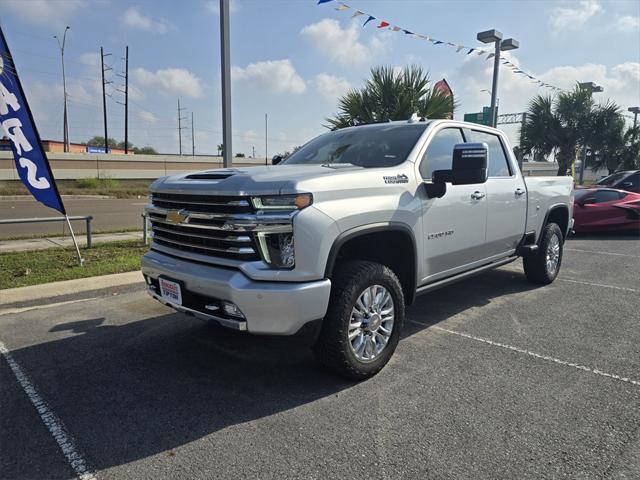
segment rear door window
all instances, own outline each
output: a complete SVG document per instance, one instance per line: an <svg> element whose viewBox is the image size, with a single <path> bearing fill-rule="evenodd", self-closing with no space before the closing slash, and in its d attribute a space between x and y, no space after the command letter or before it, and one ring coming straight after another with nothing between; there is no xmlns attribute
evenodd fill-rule
<svg viewBox="0 0 640 480"><path fill-rule="evenodd" d="M487 143L488 147L488 177L510 177L512 173L505 151L499 136L494 134L472 130L471 135L470 142L479 143Z"/></svg>

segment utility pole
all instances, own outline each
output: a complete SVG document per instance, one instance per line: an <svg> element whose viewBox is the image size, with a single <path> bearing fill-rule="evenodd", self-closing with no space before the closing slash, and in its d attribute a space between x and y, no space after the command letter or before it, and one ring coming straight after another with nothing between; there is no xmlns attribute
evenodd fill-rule
<svg viewBox="0 0 640 480"><path fill-rule="evenodd" d="M222 106L223 146L223 166L228 169L232 164L232 132L231 109L231 87L230 64L230 23L229 19L230 9L230 4L229 0L220 0L220 34L221 56L221 75L222 97Z"/></svg>
<svg viewBox="0 0 640 480"><path fill-rule="evenodd" d="M580 89L585 90L589 93L589 98L591 99L593 92L603 92L603 87L597 85L593 82L583 82L578 84ZM583 147L581 165L579 177L579 184L582 185L583 183L584 173L586 168L587 150L586 137L583 141L584 143Z"/></svg>
<svg viewBox="0 0 640 480"><path fill-rule="evenodd" d="M268 165L268 142L267 138L268 130L268 115L269 114L265 113L265 165Z"/></svg>
<svg viewBox="0 0 640 480"><path fill-rule="evenodd" d="M192 149L192 156L195 156L195 146L194 127L194 114L192 110L191 117L191 129Z"/></svg>
<svg viewBox="0 0 640 480"><path fill-rule="evenodd" d="M181 111L186 109L180 107L180 102L179 98L177 102L178 107L177 108L178 118L178 122L179 144L179 155L182 155L182 129L186 128L181 126L183 125L181 124L182 120L185 120L185 118L181 116Z"/></svg>
<svg viewBox="0 0 640 480"><path fill-rule="evenodd" d="M255 146L252 146L252 158L255 158Z"/></svg>
<svg viewBox="0 0 640 480"><path fill-rule="evenodd" d="M116 74L121 78L123 78L125 82L124 86L124 90L117 90L124 94L124 103L120 102L116 102L124 106L125 113L124 120L124 153L128 155L128 46L126 46L125 55L124 62L125 60L125 71L124 75L120 74Z"/></svg>
<svg viewBox="0 0 640 480"><path fill-rule="evenodd" d="M124 142L125 146L124 151L125 149L125 154L128 154L128 46L126 46L125 55L125 116L124 123L125 127Z"/></svg>
<svg viewBox="0 0 640 480"><path fill-rule="evenodd" d="M106 84L111 82L107 82L105 79L105 71L111 70L112 68L108 66L105 68L104 60L105 56L108 56L112 54L104 54L103 47L100 48L101 59L102 81L103 112L104 128L104 140L105 154L108 154L109 150L108 147L108 134L107 119L106 96ZM99 157L97 154L96 158L97 168L97 175L99 179Z"/></svg>
<svg viewBox="0 0 640 480"><path fill-rule="evenodd" d="M500 62L500 57L501 51L506 51L519 48L519 42L511 38L502 40L503 36L502 33L494 29L486 31L477 34L477 40L478 40L484 43L495 43L493 73L491 97L491 113L492 117L491 126L496 128L497 122L497 103L498 91L497 93Z"/></svg>
<svg viewBox="0 0 640 480"><path fill-rule="evenodd" d="M64 31L62 42L60 42L59 36L54 36L58 43L61 53L62 72L63 82L63 96L64 100L63 115L63 136L64 152L69 152L69 144L68 123L67 102L66 79L65 72L64 53L67 31L71 28L67 25Z"/></svg>

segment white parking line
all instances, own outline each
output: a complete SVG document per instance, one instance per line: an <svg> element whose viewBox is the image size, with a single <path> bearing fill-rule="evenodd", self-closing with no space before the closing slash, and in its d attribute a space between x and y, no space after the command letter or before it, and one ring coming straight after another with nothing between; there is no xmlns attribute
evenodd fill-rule
<svg viewBox="0 0 640 480"><path fill-rule="evenodd" d="M557 278L557 280L567 282L592 286L599 287L609 288L637 293L640 293L640 290L626 287L613 286L613 285L595 283L582 281L571 279L561 278Z"/></svg>
<svg viewBox="0 0 640 480"><path fill-rule="evenodd" d="M566 251L580 252L601 255L601 254L608 255L616 256L629 257L639 259L640 259L640 255L625 254L609 252L599 251L586 250L582 249L568 248L563 249Z"/></svg>
<svg viewBox="0 0 640 480"><path fill-rule="evenodd" d="M96 478L76 446L71 436L67 431L63 423L47 405L37 391L27 375L17 362L15 361L3 342L0 341L0 352L7 362L14 374L18 382L39 414L43 422L57 443L69 464L75 472L78 478L82 480L95 480Z"/></svg>
<svg viewBox="0 0 640 480"><path fill-rule="evenodd" d="M631 384L640 387L640 381L605 372L575 363L570 362L546 355L539 354L526 349L521 348L479 337L469 334L452 330L437 326L427 324L413 320L408 321L414 323L451 334L509 350L561 365L566 366L616 380Z"/></svg>

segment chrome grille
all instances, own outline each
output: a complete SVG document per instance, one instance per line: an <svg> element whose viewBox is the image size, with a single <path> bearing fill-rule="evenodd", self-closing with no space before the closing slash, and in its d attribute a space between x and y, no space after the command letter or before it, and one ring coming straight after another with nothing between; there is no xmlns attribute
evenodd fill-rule
<svg viewBox="0 0 640 480"><path fill-rule="evenodd" d="M292 215L282 214L255 212L248 197L215 196L164 193L152 193L152 205L147 206L146 211L151 225L153 240L152 248L160 250L171 249L170 253L175 254L175 250L211 257L249 261L261 259L255 236L255 232L277 232L292 231Z"/></svg>
<svg viewBox="0 0 640 480"><path fill-rule="evenodd" d="M249 199L245 197L217 196L213 197L201 195L192 195L165 193L154 193L152 196L152 202L154 206L166 209L185 209L193 212L214 213L251 213L253 210Z"/></svg>

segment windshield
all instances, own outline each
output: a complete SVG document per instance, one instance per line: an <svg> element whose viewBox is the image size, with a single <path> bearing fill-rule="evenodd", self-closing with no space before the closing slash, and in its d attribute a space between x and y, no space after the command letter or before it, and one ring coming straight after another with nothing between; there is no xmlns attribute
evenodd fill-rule
<svg viewBox="0 0 640 480"><path fill-rule="evenodd" d="M628 173L624 172L619 172L610 175L604 178L597 182L598 185L605 185L609 186L612 185L619 180L623 178Z"/></svg>
<svg viewBox="0 0 640 480"><path fill-rule="evenodd" d="M287 165L300 164L320 164L324 165L333 164L350 164L367 168L380 167L391 167L404 162L420 136L426 128L427 123L415 124L403 124L382 124L369 127L365 126L333 131L315 138L285 159L282 163Z"/></svg>

